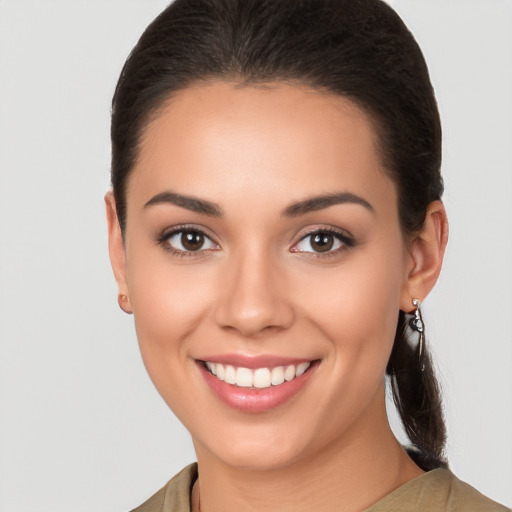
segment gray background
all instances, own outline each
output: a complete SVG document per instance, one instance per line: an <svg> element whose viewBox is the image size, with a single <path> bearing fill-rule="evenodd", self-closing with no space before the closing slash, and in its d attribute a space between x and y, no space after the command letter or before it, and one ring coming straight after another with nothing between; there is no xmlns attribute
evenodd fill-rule
<svg viewBox="0 0 512 512"><path fill-rule="evenodd" d="M116 289L108 261L102 196L109 186L109 102L123 61L145 26L168 2L161 0L39 0L0 0L0 512L123 511L140 503L194 457L187 434L153 389L139 356L131 318L121 314L116 302ZM449 456L455 473L495 499L512 505L512 341L511 336L512 280L512 2L508 0L394 0L393 4L416 36L425 53L437 92L445 133L444 173L446 182L445 203L451 220L451 236L444 270L436 290L425 303L425 315L444 388L449 435Z"/></svg>

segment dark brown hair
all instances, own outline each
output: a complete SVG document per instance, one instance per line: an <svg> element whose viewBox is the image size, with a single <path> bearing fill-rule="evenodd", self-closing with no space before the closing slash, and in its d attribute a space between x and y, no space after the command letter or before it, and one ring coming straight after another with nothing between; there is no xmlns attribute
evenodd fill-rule
<svg viewBox="0 0 512 512"><path fill-rule="evenodd" d="M422 228L429 203L442 197L443 185L440 173L441 155L441 128L437 106L424 58L415 40L397 14L381 0L176 0L149 25L125 63L114 95L112 109L112 183L121 229L126 225L126 183L136 162L142 132L151 118L172 95L194 83L210 80L234 81L240 86L277 82L299 83L351 99L371 117L378 132L382 159L398 190L400 223L405 234L413 233ZM423 361L419 363L418 348L407 342L405 313L397 311L397 334L387 369L395 402L412 445L410 454L421 467L428 469L446 465L444 459L445 431L439 390L428 352L424 351Z"/></svg>

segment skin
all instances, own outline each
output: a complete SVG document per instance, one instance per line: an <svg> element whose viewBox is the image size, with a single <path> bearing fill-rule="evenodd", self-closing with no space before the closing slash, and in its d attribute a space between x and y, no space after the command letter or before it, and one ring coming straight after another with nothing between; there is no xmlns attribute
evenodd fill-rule
<svg viewBox="0 0 512 512"><path fill-rule="evenodd" d="M423 231L406 237L399 227L396 187L378 158L376 133L368 117L349 100L298 86L274 84L264 87L236 87L232 83L216 82L188 88L172 98L145 129L138 161L127 186L127 223L123 243L112 194L106 194L110 255L120 294L126 295L125 308L133 312L141 351L146 368L160 394L191 433L201 473L193 494L194 506L205 512L236 510L352 511L365 509L402 484L422 473L401 448L390 430L385 411L384 373L392 346L399 310L412 311L412 298L424 299L438 278L447 237L446 213L440 201L430 205ZM234 409L221 402L206 385L195 361L212 354L269 354L321 361L301 391L281 406L258 414ZM169 252L169 240L158 239L168 228L185 225L201 228L212 241L202 250L186 255ZM365 200L372 208L354 203L337 204L293 217L282 214L290 205L314 196L349 192ZM219 218L165 202L144 207L154 197L166 191L211 201L223 211ZM338 249L320 254L313 251L306 234L315 229L334 229L350 235L353 246L337 243Z"/></svg>

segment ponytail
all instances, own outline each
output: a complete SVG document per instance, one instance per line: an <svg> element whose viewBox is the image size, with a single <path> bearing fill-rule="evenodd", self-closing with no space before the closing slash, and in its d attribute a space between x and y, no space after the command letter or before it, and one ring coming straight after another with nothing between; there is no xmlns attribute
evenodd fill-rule
<svg viewBox="0 0 512 512"><path fill-rule="evenodd" d="M444 422L440 389L435 374L430 355L426 347L422 348L421 361L419 351L419 346L411 346L408 339L407 324L404 312L400 311L394 344L386 371L390 378L390 383L394 402L399 414L406 433L411 443L408 452L417 465L426 471L441 467L447 468L447 463L444 453L446 438L446 428Z"/></svg>

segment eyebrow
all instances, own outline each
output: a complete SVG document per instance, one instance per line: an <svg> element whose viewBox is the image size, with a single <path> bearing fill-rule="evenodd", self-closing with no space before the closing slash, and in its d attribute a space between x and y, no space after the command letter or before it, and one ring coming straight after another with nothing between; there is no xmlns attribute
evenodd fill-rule
<svg viewBox="0 0 512 512"><path fill-rule="evenodd" d="M152 197L149 201L145 203L144 208L160 204L171 204L199 213L215 217L222 217L222 210L218 205L212 202L191 196L187 196L172 192L163 192Z"/></svg>
<svg viewBox="0 0 512 512"><path fill-rule="evenodd" d="M374 209L370 203L364 199L352 193L343 192L312 197L290 205L283 212L283 216L288 217L297 217L312 212L321 210L339 204L357 204L364 207L373 213ZM171 204L199 213L220 218L223 215L222 210L218 205L210 201L191 196L184 195L172 192L163 192L156 195L144 204L144 208L160 204Z"/></svg>
<svg viewBox="0 0 512 512"><path fill-rule="evenodd" d="M373 213L375 211L372 205L364 199L354 194L347 192L342 193L328 194L309 198L293 204L287 207L283 212L283 216L290 217L295 217L327 208L339 204L356 204L362 206Z"/></svg>

